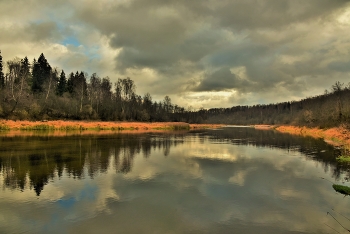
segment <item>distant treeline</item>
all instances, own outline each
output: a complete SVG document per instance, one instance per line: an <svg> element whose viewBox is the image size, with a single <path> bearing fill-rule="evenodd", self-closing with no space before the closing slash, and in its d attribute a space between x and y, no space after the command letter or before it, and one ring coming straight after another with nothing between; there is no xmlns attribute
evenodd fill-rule
<svg viewBox="0 0 350 234"><path fill-rule="evenodd" d="M221 123L226 124L249 125L255 124L294 125L315 127L319 127L323 128L339 126L341 125L346 126L350 125L350 87L343 84L344 83L337 82L332 86L330 91L326 90L324 94L319 96L311 97L298 101L286 102L274 104L247 106L235 106L231 108L215 108L207 110L201 110L195 113L194 119L208 123Z"/></svg>
<svg viewBox="0 0 350 234"><path fill-rule="evenodd" d="M163 101L153 101L151 95L147 93L142 96L136 94L136 84L129 78L118 79L113 85L108 76L101 78L95 73L90 76L85 72L81 71L72 72L67 75L64 71L57 68L52 68L43 54L30 63L26 57L22 59L16 58L6 62L7 71L4 75L2 55L0 51L0 118L20 120L40 120L61 119L119 121L169 121L195 123L214 123L247 125L256 124L285 124L309 126L331 127L343 124L347 126L350 121L350 87L338 82L333 85L330 90L321 95L304 99L300 101L296 101L265 105L243 106L235 106L231 108L221 108L203 109L196 111L172 104L170 97L165 96Z"/></svg>

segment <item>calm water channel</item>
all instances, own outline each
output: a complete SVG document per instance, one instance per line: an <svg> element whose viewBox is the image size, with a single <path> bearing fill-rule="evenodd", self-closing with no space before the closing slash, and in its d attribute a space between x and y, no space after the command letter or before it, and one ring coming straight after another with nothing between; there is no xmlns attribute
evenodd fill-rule
<svg viewBox="0 0 350 234"><path fill-rule="evenodd" d="M110 135L36 136L0 136L0 233L348 233L338 222L346 228L350 229L350 198L333 191L332 183L350 185L347 179L350 175L349 166L337 163L334 158L340 151L319 140L292 136L268 130L257 130L250 128L225 128L218 130L206 130L187 132L147 133L118 133Z"/></svg>

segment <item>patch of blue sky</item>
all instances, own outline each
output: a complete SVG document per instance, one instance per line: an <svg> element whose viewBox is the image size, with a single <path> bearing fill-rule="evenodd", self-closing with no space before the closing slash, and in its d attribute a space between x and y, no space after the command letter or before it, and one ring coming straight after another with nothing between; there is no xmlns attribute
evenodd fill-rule
<svg viewBox="0 0 350 234"><path fill-rule="evenodd" d="M61 207L65 209L70 209L78 203L78 202L83 200L88 201L92 201L96 200L96 195L98 191L98 187L94 185L86 184L79 192L78 190L75 198L75 196L67 198L63 198L57 201L57 204Z"/></svg>
<svg viewBox="0 0 350 234"><path fill-rule="evenodd" d="M96 200L96 195L98 191L98 187L96 185L86 184L82 190L81 189L78 196L79 198L79 200L85 200L92 201Z"/></svg>
<svg viewBox="0 0 350 234"><path fill-rule="evenodd" d="M67 229L64 224L63 222L62 224L62 218L61 214L55 213L51 215L49 220L42 226L40 233L52 233L53 230L59 230L59 233L67 233Z"/></svg>
<svg viewBox="0 0 350 234"><path fill-rule="evenodd" d="M100 46L98 45L88 46L81 43L77 37L73 36L67 36L60 42L59 43L65 46L71 45L72 46L76 47L83 46L80 48L80 52L84 54L89 60L90 62L94 60L98 60L102 58L101 54L100 53Z"/></svg>
<svg viewBox="0 0 350 234"><path fill-rule="evenodd" d="M72 198L62 200L58 200L58 202L59 206L64 208L68 209L75 205L77 201L75 198L71 197Z"/></svg>
<svg viewBox="0 0 350 234"><path fill-rule="evenodd" d="M68 45L72 45L76 47L80 46L81 44L77 38L73 36L67 36L69 37L65 37L61 43L61 44L66 46Z"/></svg>

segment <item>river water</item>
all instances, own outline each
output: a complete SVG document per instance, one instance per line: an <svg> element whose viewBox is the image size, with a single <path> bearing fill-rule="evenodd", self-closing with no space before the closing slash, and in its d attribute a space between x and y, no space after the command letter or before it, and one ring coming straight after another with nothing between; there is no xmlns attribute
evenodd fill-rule
<svg viewBox="0 0 350 234"><path fill-rule="evenodd" d="M231 127L217 130L204 130L185 132L122 133L108 134L55 136L42 134L35 136L0 136L0 233L348 233L345 229L350 227L350 198L336 192L332 187L333 183L349 186L349 165L337 163L334 158L340 151L320 140L294 136L273 131Z"/></svg>

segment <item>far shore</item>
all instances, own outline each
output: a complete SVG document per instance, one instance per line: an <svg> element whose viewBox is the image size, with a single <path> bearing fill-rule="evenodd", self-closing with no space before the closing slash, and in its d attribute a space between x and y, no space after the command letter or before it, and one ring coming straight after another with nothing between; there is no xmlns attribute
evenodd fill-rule
<svg viewBox="0 0 350 234"><path fill-rule="evenodd" d="M90 130L110 130L114 131L129 130L133 131L158 130L182 130L197 129L214 128L218 128L224 126L220 124L190 124L183 122L122 122L118 122L90 121L78 121L64 120L42 121L31 121L23 120L19 121L7 120L0 120L0 130L30 131L33 130L77 130L81 131Z"/></svg>
<svg viewBox="0 0 350 234"><path fill-rule="evenodd" d="M126 122L122 121L118 122L90 121L53 120L51 121L31 121L23 120L17 121L0 119L0 132L9 131L16 135L22 133L26 132L30 133L39 130L55 131L54 135L59 134L66 134L65 132L70 131L74 132L78 131L84 134L93 134L98 131L102 133L111 133L119 131L139 133L153 131L178 130L187 130L200 129L219 128L227 125L221 124L190 124L183 122ZM261 125L252 125L255 129L264 130L270 130L274 129L280 132L317 138L323 138L328 143L337 146L345 146L350 147L350 130L343 127L339 127L326 129L304 127L292 126Z"/></svg>
<svg viewBox="0 0 350 234"><path fill-rule="evenodd" d="M320 138L324 139L324 141L330 144L335 146L350 147L350 130L343 127L336 127L325 129L305 127L305 126L299 127L301 126L289 126L261 125L254 125L254 128L259 129L274 129L280 132L287 133L295 135L308 136L316 138Z"/></svg>

